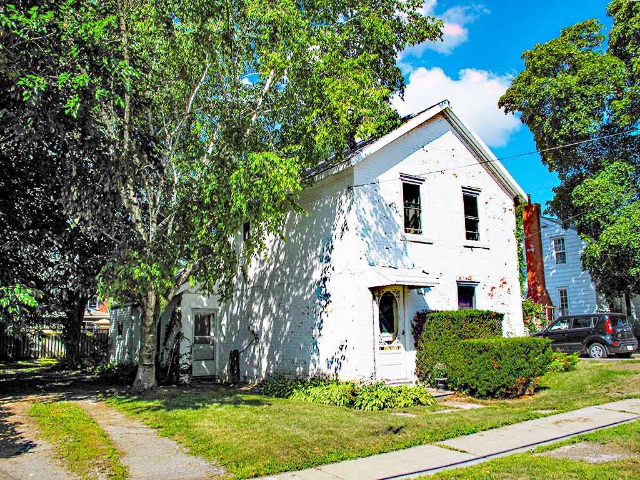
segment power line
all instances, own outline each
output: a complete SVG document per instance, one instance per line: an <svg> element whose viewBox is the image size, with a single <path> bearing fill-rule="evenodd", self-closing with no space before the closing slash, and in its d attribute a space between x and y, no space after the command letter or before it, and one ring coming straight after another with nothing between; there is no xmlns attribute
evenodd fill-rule
<svg viewBox="0 0 640 480"><path fill-rule="evenodd" d="M543 149L526 152L514 155L497 158L489 160L481 160L472 164L461 165L453 167L433 170L417 174L415 176L424 176L432 174L443 173L447 171L456 170L483 165L500 161L527 156L571 147L604 139L632 133L636 129L632 129L626 131L605 135L571 143ZM353 185L354 188L382 183L390 181L394 181L397 179L391 179L387 180L369 182L361 184ZM429 148L434 148L434 146L430 146Z"/></svg>

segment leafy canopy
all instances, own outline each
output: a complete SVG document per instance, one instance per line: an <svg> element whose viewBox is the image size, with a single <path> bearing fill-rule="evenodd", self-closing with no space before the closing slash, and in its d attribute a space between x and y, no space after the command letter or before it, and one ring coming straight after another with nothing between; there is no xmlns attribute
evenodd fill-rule
<svg viewBox="0 0 640 480"><path fill-rule="evenodd" d="M564 29L559 37L524 52L525 70L520 73L499 102L506 112L519 112L523 123L529 127L545 164L558 174L561 182L549 207L549 211L576 228L587 244L582 254L582 261L598 285L598 290L609 297L640 292L640 136L630 134L640 126L640 3L627 0L614 0L607 6L614 23L608 37L602 33L603 27L595 20L588 20ZM568 148L545 150L555 147L585 141Z"/></svg>
<svg viewBox="0 0 640 480"><path fill-rule="evenodd" d="M141 365L153 363L157 317L185 281L196 283L204 290L228 297L240 266L263 250L267 236L278 234L285 214L296 206L296 198L304 186L306 169L330 157L336 157L361 139L379 134L398 124L398 118L388 101L404 87L402 74L396 66L396 54L408 45L441 38L442 23L419 13L420 0L219 0L180 1L82 0L16 2L0 11L3 34L2 64L13 81L9 95L23 99L26 108L16 119L6 142L19 142L51 130L59 136L44 147L56 153L55 162L61 162L70 187L61 201L73 224L92 234L109 235L114 246L101 275L103 292L119 300L138 300L146 310L142 333ZM251 236L240 246L234 239L244 222L251 221Z"/></svg>

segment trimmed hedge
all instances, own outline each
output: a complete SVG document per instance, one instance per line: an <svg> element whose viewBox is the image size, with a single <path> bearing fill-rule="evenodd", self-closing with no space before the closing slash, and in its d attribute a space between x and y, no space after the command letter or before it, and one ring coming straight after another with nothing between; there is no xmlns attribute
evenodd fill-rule
<svg viewBox="0 0 640 480"><path fill-rule="evenodd" d="M339 381L321 377L308 380L290 379L283 377L276 377L264 381L260 388L260 392L265 395L336 406L342 406L359 410L373 411L394 408L405 408L417 405L430 405L436 402L434 397L421 386L388 386L381 382L370 383L362 382Z"/></svg>
<svg viewBox="0 0 640 480"><path fill-rule="evenodd" d="M463 340L482 338L502 338L502 323L504 314L485 310L458 310L456 311L421 311L416 314L413 321L413 333L417 351L416 364L416 373L419 378L430 385L435 386L434 378L439 375L433 370L437 364L446 363L446 358L455 344Z"/></svg>
<svg viewBox="0 0 640 480"><path fill-rule="evenodd" d="M449 374L448 383L450 387L462 393L481 398L508 398L517 397L533 392L538 382L538 378L545 374L552 359L549 339L525 337L514 338L501 338L466 340L460 342L449 357L447 363Z"/></svg>

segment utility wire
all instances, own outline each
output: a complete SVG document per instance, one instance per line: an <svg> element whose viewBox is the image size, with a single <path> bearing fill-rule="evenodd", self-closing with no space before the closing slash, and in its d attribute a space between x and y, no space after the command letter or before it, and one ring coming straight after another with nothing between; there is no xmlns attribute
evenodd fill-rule
<svg viewBox="0 0 640 480"><path fill-rule="evenodd" d="M616 133L604 135L590 139L538 150L531 151L509 156L476 162L472 164L463 165L447 168L433 170L417 174L416 176L424 176L432 174L443 173L447 171L455 170L487 164L505 160L527 156L535 154L567 148L608 138L614 137L631 133L635 131L634 129ZM353 185L353 188L382 183L390 181L394 181L397 179L388 179L390 180L376 181ZM434 147L427 147L427 149Z"/></svg>

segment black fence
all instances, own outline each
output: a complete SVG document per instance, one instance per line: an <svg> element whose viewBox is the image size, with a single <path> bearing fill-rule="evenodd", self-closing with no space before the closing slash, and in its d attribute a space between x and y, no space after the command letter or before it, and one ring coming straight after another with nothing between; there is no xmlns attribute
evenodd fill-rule
<svg viewBox="0 0 640 480"><path fill-rule="evenodd" d="M12 335L2 333L0 336L0 359L19 360L46 358L62 358L65 354L65 348L64 343L60 334L39 334L31 333ZM79 350L81 357L106 357L108 354L109 338L109 331L99 331L91 333L82 333L80 339Z"/></svg>

